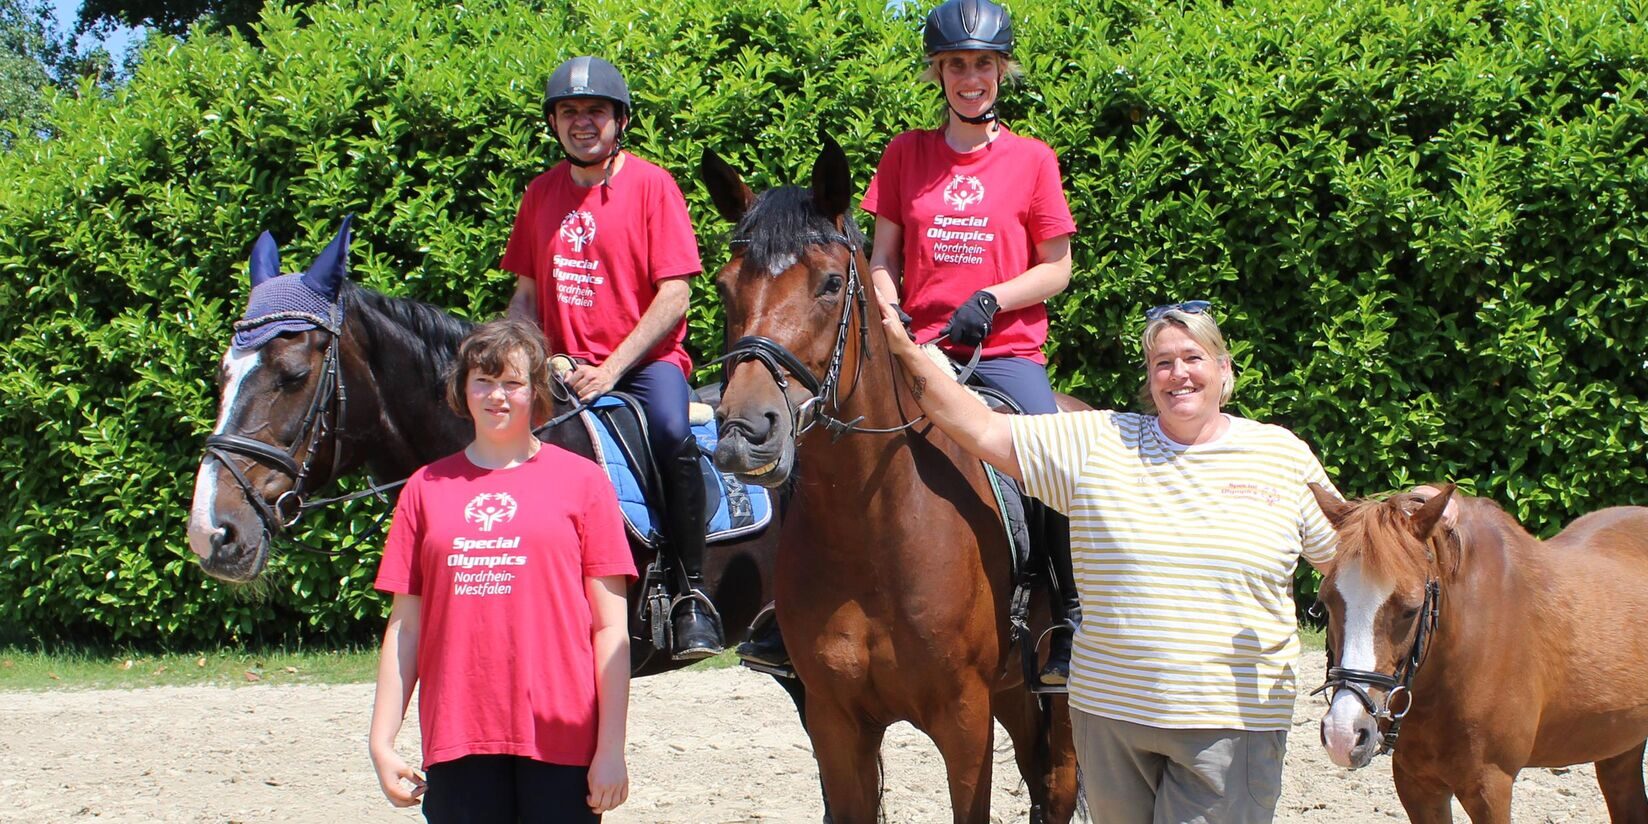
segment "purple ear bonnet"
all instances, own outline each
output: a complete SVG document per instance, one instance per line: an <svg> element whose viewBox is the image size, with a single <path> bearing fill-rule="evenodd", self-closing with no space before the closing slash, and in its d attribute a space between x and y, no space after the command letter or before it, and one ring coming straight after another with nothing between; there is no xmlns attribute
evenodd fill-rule
<svg viewBox="0 0 1648 824"><path fill-rule="evenodd" d="M247 309L236 329L232 342L235 348L252 349L260 347L279 334L321 328L339 329L342 321L342 305L308 287L302 274L287 274L267 279L253 288ZM327 324L315 323L324 318Z"/></svg>
<svg viewBox="0 0 1648 824"><path fill-rule="evenodd" d="M259 237L252 252L249 269L252 288L245 314L234 326L233 347L247 349L258 348L279 334L320 328L340 335L344 312L340 297L343 283L347 278L347 262L352 216L345 216L336 237L304 274L280 274L278 247L272 235L266 231Z"/></svg>

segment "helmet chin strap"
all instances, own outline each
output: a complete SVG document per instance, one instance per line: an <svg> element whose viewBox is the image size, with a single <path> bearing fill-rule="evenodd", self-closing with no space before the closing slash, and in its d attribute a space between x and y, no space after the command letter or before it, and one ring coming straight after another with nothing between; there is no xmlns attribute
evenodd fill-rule
<svg viewBox="0 0 1648 824"><path fill-rule="evenodd" d="M589 168L597 166L604 166L605 175L602 182L604 187L610 182L614 161L623 149L625 132L627 128L627 119L624 125L619 127L617 136L612 149L606 156L591 160L585 160L574 155L561 140L556 130L557 141L561 147L566 160L571 164L580 168Z"/></svg>

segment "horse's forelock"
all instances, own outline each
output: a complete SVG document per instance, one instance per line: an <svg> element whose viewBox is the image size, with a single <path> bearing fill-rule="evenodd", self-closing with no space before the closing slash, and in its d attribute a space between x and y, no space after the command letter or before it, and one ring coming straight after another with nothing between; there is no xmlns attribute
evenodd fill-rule
<svg viewBox="0 0 1648 824"><path fill-rule="evenodd" d="M787 270L800 260L809 247L818 244L820 236L831 236L839 233L832 218L821 213L813 203L813 190L796 186L785 186L763 192L738 223L733 232L733 242L745 246L745 259L749 265L775 276ZM842 233L855 251L864 248L864 236L850 213L843 220Z"/></svg>
<svg viewBox="0 0 1648 824"><path fill-rule="evenodd" d="M1410 523L1411 515L1424 503L1422 497L1411 493L1399 493L1383 500L1367 499L1352 502L1352 508L1339 530L1340 537L1335 566L1360 565L1372 579L1397 582L1423 581L1429 574L1431 563L1426 554L1425 543L1413 534Z"/></svg>

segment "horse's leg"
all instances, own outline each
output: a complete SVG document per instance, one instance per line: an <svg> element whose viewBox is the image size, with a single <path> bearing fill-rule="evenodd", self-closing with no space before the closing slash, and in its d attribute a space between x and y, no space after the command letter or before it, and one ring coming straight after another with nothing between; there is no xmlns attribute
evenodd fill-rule
<svg viewBox="0 0 1648 824"><path fill-rule="evenodd" d="M1019 770L1028 787L1032 802L1031 824L1067 824L1074 817L1077 793L1077 773L1067 705L1063 696L1047 696L1051 703L1049 716L1044 719L1039 699L1024 689L1016 688L997 692L994 697L994 713L1012 740Z"/></svg>
<svg viewBox="0 0 1648 824"><path fill-rule="evenodd" d="M1515 775L1507 773L1493 765L1481 764L1476 773L1467 777L1465 786L1461 787L1458 793L1459 802L1475 824L1511 824L1511 796Z"/></svg>
<svg viewBox="0 0 1648 824"><path fill-rule="evenodd" d="M934 742L944 761L949 785L954 821L958 824L988 824L993 760L992 740L994 731L989 687L981 678L970 683L963 683L953 701L931 716L925 731Z"/></svg>
<svg viewBox="0 0 1648 824"><path fill-rule="evenodd" d="M1399 758L1393 762L1393 775L1395 787L1400 800L1412 824L1449 824L1452 820L1451 799L1453 794L1447 785L1428 778L1422 778L1405 769Z"/></svg>
<svg viewBox="0 0 1648 824"><path fill-rule="evenodd" d="M1613 824L1648 824L1648 796L1645 792L1643 768L1645 745L1640 743L1628 751L1616 756L1595 762L1598 780Z"/></svg>
<svg viewBox="0 0 1648 824"><path fill-rule="evenodd" d="M881 775L879 753L885 728L870 726L853 712L832 702L820 700L818 692L809 694L805 712L808 719L807 728L814 749L826 804L825 820L834 824L874 824L877 820L881 799Z"/></svg>
<svg viewBox="0 0 1648 824"><path fill-rule="evenodd" d="M795 707L804 730L806 729L807 716L806 709L806 693L804 685L798 678L773 675L774 679L789 695ZM820 780L821 799L826 812L824 818L825 824L830 824L828 795L824 792L822 780Z"/></svg>

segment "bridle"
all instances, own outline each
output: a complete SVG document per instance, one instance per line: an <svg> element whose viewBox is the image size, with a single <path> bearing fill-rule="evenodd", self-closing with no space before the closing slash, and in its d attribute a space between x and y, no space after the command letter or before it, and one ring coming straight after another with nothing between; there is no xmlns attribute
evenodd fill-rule
<svg viewBox="0 0 1648 824"><path fill-rule="evenodd" d="M1427 655L1438 624L1440 601L1440 585L1437 577L1427 578L1423 602L1417 619L1419 623L1413 643L1405 657L1398 662L1396 672L1392 675L1330 665L1337 658L1330 645L1328 653L1330 663L1324 684L1309 694L1315 696L1331 689L1330 703L1341 688L1348 690L1377 722L1386 722L1387 726L1381 737L1378 754L1394 753L1402 721L1413 707L1412 683ZM1386 694L1382 707L1370 693L1369 689L1383 689ZM1400 697L1401 708L1396 707Z"/></svg>
<svg viewBox="0 0 1648 824"><path fill-rule="evenodd" d="M311 474L317 447L328 436L333 438L331 477L336 477L342 458L341 442L346 433L347 393L339 363L338 352L343 312L340 300L336 319L300 311L281 311L235 322L236 333L250 331L274 322L295 320L308 323L330 334L324 351L320 377L298 432L291 445L283 448L255 439L232 433L214 434L206 438L205 456L217 459L231 474L270 535L279 535L296 524L305 513L321 506L378 493L404 482L380 486L336 498L305 502L304 497L306 483ZM270 504L249 480L236 457L248 458L292 477L293 485ZM298 544L303 548L328 554L337 552ZM304 447L302 464L297 459L300 444Z"/></svg>
<svg viewBox="0 0 1648 824"><path fill-rule="evenodd" d="M839 416L841 408L857 390L868 346L869 322L867 293L857 263L860 247L841 232L818 232L800 238L806 244L840 244L848 250L848 270L842 303L842 309L828 365L822 378L817 376L783 345L767 337L754 335L742 337L730 345L723 356L706 364L727 363L725 374L730 375L732 368L747 361L757 361L768 369L785 399L791 420L793 437L797 439L821 423L836 441L850 433L891 434L910 428L914 421L895 427L880 429L860 426L863 415L845 421ZM856 316L858 323L859 356L855 365L852 389L845 400L838 395L852 323ZM812 396L799 404L792 403L788 391L792 379L809 392ZM729 242L737 255L752 242L748 238L736 238Z"/></svg>
<svg viewBox="0 0 1648 824"><path fill-rule="evenodd" d="M333 444L330 478L338 477L342 461L342 442L346 436L347 392L337 351L345 315L341 296L332 319L304 311L282 311L236 322L233 328L237 333L253 330L274 322L298 320L330 334L323 357L320 379L293 444L283 449L262 441L233 433L208 435L204 455L216 459L227 469L253 507L269 536L282 536L306 514L320 508L383 494L405 485L406 479L371 485L366 489L335 497L305 500L305 486L310 477L317 446L330 436ZM247 477L234 456L248 458L292 477L293 485L270 505ZM326 549L288 538L296 548L323 555L338 556L376 535L394 508L386 506L371 528L353 536L347 544L335 549ZM571 408L535 429L535 433L547 432L584 411L588 407L571 395ZM561 391L569 391L558 377L551 383L559 398ZM306 444L301 466L296 457L299 444Z"/></svg>

